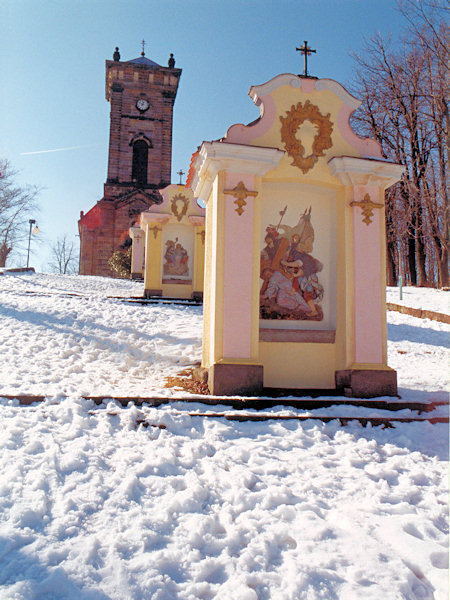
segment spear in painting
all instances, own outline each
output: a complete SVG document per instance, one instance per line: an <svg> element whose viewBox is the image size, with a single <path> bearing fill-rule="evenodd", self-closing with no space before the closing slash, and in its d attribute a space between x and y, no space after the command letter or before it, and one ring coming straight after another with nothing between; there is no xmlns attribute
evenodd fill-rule
<svg viewBox="0 0 450 600"><path fill-rule="evenodd" d="M287 210L287 204L282 211L281 209L280 213L279 211L280 218L279 222L276 228L276 230L277 232L279 228L286 212Z"/></svg>
<svg viewBox="0 0 450 600"><path fill-rule="evenodd" d="M280 263L288 247L289 243L288 239L284 236L280 238L277 250L272 260L271 267L272 273L274 270L283 271L281 267ZM287 204L283 210L279 211L280 219L275 231L278 232L285 214L287 210ZM265 284L267 287L267 282Z"/></svg>

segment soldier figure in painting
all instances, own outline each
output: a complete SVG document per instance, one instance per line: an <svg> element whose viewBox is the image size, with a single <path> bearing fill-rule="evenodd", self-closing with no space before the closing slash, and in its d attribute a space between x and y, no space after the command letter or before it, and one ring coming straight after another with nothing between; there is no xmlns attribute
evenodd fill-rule
<svg viewBox="0 0 450 600"><path fill-rule="evenodd" d="M265 319L306 320L323 320L323 314L320 304L323 297L323 288L318 279L317 273L323 269L323 264L309 253L313 250L314 232L311 222L311 209L304 211L295 227L280 224L286 210L280 212L281 218L277 227L270 225L266 228L265 246L261 253L261 268L260 275L263 282L260 292L260 318ZM280 235L280 227L284 233Z"/></svg>

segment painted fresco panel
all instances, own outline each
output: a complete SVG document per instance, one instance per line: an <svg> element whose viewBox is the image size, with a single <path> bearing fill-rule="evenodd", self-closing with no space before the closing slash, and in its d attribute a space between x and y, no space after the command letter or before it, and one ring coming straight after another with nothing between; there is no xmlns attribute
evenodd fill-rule
<svg viewBox="0 0 450 600"><path fill-rule="evenodd" d="M288 183L278 184L266 183L263 187L263 197L261 217L260 268L260 326L265 328L284 329L334 329L336 321L336 208L334 191L309 185L300 186Z"/></svg>
<svg viewBox="0 0 450 600"><path fill-rule="evenodd" d="M162 254L162 284L192 284L193 254L194 256L194 228L190 226L170 224L163 227Z"/></svg>

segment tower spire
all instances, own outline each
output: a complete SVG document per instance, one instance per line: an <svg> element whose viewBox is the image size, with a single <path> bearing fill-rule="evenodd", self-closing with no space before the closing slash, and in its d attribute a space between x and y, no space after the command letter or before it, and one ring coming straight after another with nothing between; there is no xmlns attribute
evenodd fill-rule
<svg viewBox="0 0 450 600"><path fill-rule="evenodd" d="M142 43L141 41L142 47L141 56L145 57L145 39L142 39Z"/></svg>

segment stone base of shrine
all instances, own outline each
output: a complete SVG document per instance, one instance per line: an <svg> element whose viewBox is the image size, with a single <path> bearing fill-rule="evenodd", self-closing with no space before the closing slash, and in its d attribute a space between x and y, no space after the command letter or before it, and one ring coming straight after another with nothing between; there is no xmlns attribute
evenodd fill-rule
<svg viewBox="0 0 450 600"><path fill-rule="evenodd" d="M162 296L162 289L145 289L144 292L144 298L149 298L153 296Z"/></svg>
<svg viewBox="0 0 450 600"><path fill-rule="evenodd" d="M336 371L335 375L336 389L343 390L345 396L359 398L370 398L384 396L397 396L397 372L392 369L388 368L386 369L352 369Z"/></svg>
<svg viewBox="0 0 450 600"><path fill-rule="evenodd" d="M210 393L215 396L257 396L263 394L263 365L257 364L216 363L208 368L198 367L193 374L194 379L203 383L207 383ZM358 368L336 371L335 376L336 393L355 398L372 398L384 396L397 396L397 372L391 368L379 369L370 369ZM295 395L303 395L301 390L296 388ZM312 390L303 390L306 394L310 395ZM287 392L287 387L282 389Z"/></svg>
<svg viewBox="0 0 450 600"><path fill-rule="evenodd" d="M227 395L247 395L252 396L261 394L263 387L263 366L256 364L234 364L216 363L209 367L208 374L208 387L211 394L220 396Z"/></svg>

